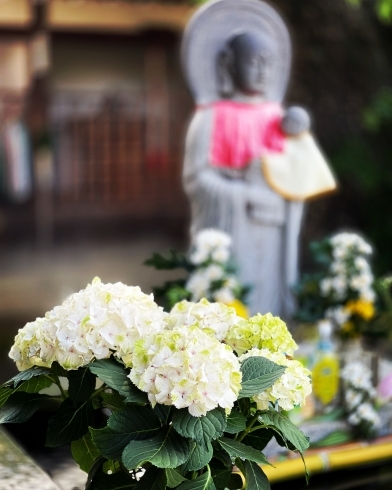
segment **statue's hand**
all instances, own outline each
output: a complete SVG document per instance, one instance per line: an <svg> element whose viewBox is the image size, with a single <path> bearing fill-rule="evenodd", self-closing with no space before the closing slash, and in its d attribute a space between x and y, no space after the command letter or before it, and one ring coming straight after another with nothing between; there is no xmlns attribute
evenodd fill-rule
<svg viewBox="0 0 392 490"><path fill-rule="evenodd" d="M284 133L290 136L294 136L299 134L310 129L310 117L308 113L301 107L294 106L287 109L286 113L282 120L281 127Z"/></svg>

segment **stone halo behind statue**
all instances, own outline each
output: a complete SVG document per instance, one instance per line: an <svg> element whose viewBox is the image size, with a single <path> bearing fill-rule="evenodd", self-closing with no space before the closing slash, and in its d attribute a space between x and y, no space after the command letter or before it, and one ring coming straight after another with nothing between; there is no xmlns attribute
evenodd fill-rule
<svg viewBox="0 0 392 490"><path fill-rule="evenodd" d="M286 90L290 72L291 56L291 47L288 31L282 19L272 7L259 0L215 0L209 2L202 7L190 21L184 33L182 45L182 63L185 75L196 104L200 105L207 104L222 98L222 72L216 69L227 45L237 36L244 32L258 36L262 35L274 49L276 56L276 60L271 68L264 96L266 100L281 102Z"/></svg>

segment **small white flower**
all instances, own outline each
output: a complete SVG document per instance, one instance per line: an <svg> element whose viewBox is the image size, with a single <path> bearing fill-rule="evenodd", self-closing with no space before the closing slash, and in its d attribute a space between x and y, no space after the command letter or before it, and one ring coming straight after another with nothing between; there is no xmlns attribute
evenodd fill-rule
<svg viewBox="0 0 392 490"><path fill-rule="evenodd" d="M373 277L371 273L366 273L368 274L364 274L353 276L350 280L350 286L353 290L358 291L367 290L373 281Z"/></svg>
<svg viewBox="0 0 392 490"><path fill-rule="evenodd" d="M360 299L373 303L375 301L376 297L375 291L373 289L369 288L365 288L360 291Z"/></svg>
<svg viewBox="0 0 392 490"><path fill-rule="evenodd" d="M352 390L348 389L345 394L345 402L347 406L347 407L350 411L357 407L362 401L363 399L363 395L357 391Z"/></svg>
<svg viewBox="0 0 392 490"><path fill-rule="evenodd" d="M213 297L215 301L226 304L230 303L234 301L235 297L233 293L230 289L226 288L221 288L213 293Z"/></svg>
<svg viewBox="0 0 392 490"><path fill-rule="evenodd" d="M378 428L381 424L381 420L374 408L370 403L363 403L357 407L357 409L352 413L348 419L349 423L353 425L358 425L363 421L371 424L374 428Z"/></svg>
<svg viewBox="0 0 392 490"><path fill-rule="evenodd" d="M225 272L223 268L219 265L215 264L211 264L206 268L204 270L205 276L212 282L220 279L224 276Z"/></svg>
<svg viewBox="0 0 392 490"><path fill-rule="evenodd" d="M369 391L373 388L371 380L372 375L370 369L366 365L359 361L355 361L346 365L341 371L341 375L342 379L346 381L348 385L360 390Z"/></svg>
<svg viewBox="0 0 392 490"><path fill-rule="evenodd" d="M329 318L335 322L337 326L341 326L349 319L350 315L350 314L345 308L341 306L336 306L338 307L332 307L327 309L325 313L326 317Z"/></svg>
<svg viewBox="0 0 392 490"><path fill-rule="evenodd" d="M328 296L330 293L332 289L332 279L328 277L321 280L319 285L322 296Z"/></svg>
<svg viewBox="0 0 392 490"><path fill-rule="evenodd" d="M199 301L200 299L209 295L209 290L211 285L211 281L206 275L204 269L199 269L201 270L197 270L191 274L186 284L186 289L190 292L192 297L192 301Z"/></svg>
<svg viewBox="0 0 392 490"><path fill-rule="evenodd" d="M212 252L211 256L213 260L219 263L225 263L229 260L230 256L230 252L228 249L224 248L217 248Z"/></svg>
<svg viewBox="0 0 392 490"><path fill-rule="evenodd" d="M193 250L190 257L191 262L196 265L202 264L210 259L216 262L223 263L227 262L230 256L230 250L232 242L231 237L227 234L219 230L213 229L204 229L197 234L193 242Z"/></svg>

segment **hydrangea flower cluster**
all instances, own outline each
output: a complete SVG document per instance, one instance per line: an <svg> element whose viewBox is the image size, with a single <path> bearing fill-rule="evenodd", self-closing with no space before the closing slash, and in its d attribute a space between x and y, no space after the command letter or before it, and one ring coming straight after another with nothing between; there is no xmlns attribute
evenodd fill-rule
<svg viewBox="0 0 392 490"><path fill-rule="evenodd" d="M345 387L345 404L348 415L348 422L359 430L365 436L373 436L381 424L381 420L374 407L376 392L372 384L371 377L371 372L366 365L359 361L355 361L346 365L341 372L341 376L344 381Z"/></svg>
<svg viewBox="0 0 392 490"><path fill-rule="evenodd" d="M366 241L357 234L344 232L337 234L330 238L329 242L332 249L332 261L330 265L328 275L320 281L320 291L323 296L331 296L335 299L340 301L350 297L368 302L373 302L375 298L375 294L372 285L374 278L370 266L366 257L372 253L372 248Z"/></svg>
<svg viewBox="0 0 392 490"><path fill-rule="evenodd" d="M231 303L242 296L242 288L235 274L235 270L233 266L230 262L232 241L229 235L221 231L214 229L204 229L197 234L192 245L192 251L190 255L190 262L196 269L191 273L186 283L185 287L191 294L192 301L197 301L204 297L211 300L227 304Z"/></svg>
<svg viewBox="0 0 392 490"><path fill-rule="evenodd" d="M129 377L138 388L148 393L149 401L153 406L157 403L168 405L173 405L177 408L187 408L191 415L198 417L219 406L228 410L232 408L241 387L241 380L240 363L230 347L222 343L212 336L204 332L196 324L192 326L175 327L171 330L145 338L136 344L133 359L133 366Z"/></svg>
<svg viewBox="0 0 392 490"><path fill-rule="evenodd" d="M178 303L173 307L167 320L168 328L184 326L190 326L196 324L208 333L212 333L219 341L223 341L226 337L230 327L246 321L238 316L235 309L224 304L218 303L210 303L207 299L202 299L197 303L185 301Z"/></svg>
<svg viewBox="0 0 392 490"><path fill-rule="evenodd" d="M141 390L147 393L150 402L153 406L157 403L188 409L191 415L199 417L218 407L230 411L238 397L241 386L241 361L251 356L263 356L287 368L282 377L266 391L257 395L255 399L259 407L267 408L270 401L287 410L303 403L304 397L310 393L309 373L298 362L287 359L286 354L291 355L297 347L284 322L270 314L264 315L259 314L247 320L238 316L234 308L204 299L197 303L183 301L175 305L169 313L165 313L154 301L152 295L146 295L137 287L130 287L121 283L104 284L96 277L85 289L72 295L61 305L48 312L45 317L28 324L18 332L10 354L21 371L37 365L48 367L56 360L66 370L77 369L96 360L108 359L113 355L121 360L125 368L130 368L129 378ZM239 359L238 355L243 354L250 351Z"/></svg>
<svg viewBox="0 0 392 490"><path fill-rule="evenodd" d="M279 365L287 367L282 376L269 388L263 392L253 397L259 410L267 410L270 402L276 404L284 410L290 410L297 406L304 405L306 397L311 393L312 389L311 384L310 371L304 367L299 361L290 359L280 352L272 352L268 349L257 349L253 348L246 353L239 357L241 362L250 357L259 356L264 357Z"/></svg>
<svg viewBox="0 0 392 490"><path fill-rule="evenodd" d="M240 322L231 326L228 331L226 342L240 355L253 348L262 349L268 349L271 353L280 352L292 356L294 352L298 347L287 328L286 324L279 318L268 313L264 315L257 314L245 322Z"/></svg>
<svg viewBox="0 0 392 490"><path fill-rule="evenodd" d="M123 360L125 364L129 364L135 342L147 334L161 331L164 327L167 314L153 300L152 295L146 295L137 287L127 286L121 283L111 284L104 284L96 277L85 289L72 295L59 306L46 313L45 317L29 323L19 331L9 355L16 363L20 370L24 370L34 365L49 366L56 360L64 369L76 369L89 363L94 359L108 358L113 353Z"/></svg>

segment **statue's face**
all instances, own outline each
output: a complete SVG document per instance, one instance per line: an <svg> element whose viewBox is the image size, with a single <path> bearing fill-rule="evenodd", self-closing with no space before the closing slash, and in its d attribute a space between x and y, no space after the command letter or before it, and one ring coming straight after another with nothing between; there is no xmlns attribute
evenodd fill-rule
<svg viewBox="0 0 392 490"><path fill-rule="evenodd" d="M264 95L270 78L272 64L274 59L272 47L261 37L254 34L241 34L231 41L230 45L233 53L232 74L233 80L237 90L247 95Z"/></svg>

